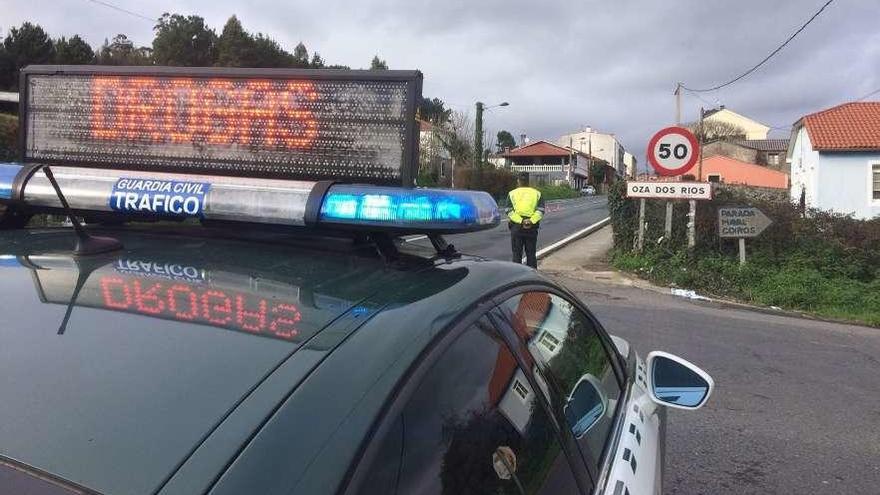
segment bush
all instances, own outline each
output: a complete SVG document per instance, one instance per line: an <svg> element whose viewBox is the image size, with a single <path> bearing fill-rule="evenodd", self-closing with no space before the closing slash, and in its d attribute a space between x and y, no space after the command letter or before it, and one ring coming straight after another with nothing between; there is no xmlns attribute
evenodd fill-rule
<svg viewBox="0 0 880 495"><path fill-rule="evenodd" d="M809 311L828 316L849 318L880 326L880 219L858 220L845 215L813 210L804 212L788 200L785 192L739 187L722 186L717 188L714 200L697 202L696 247L692 252L686 249L686 228L687 202L675 201L673 229L671 238L657 242L663 235L665 205L663 201L646 201L645 251L638 254L631 252L636 234L638 211L638 201L626 198L624 183L613 184L609 192L609 205L614 233L615 254L613 258L615 266L658 282L694 289L711 295L732 297L752 302ZM756 206L775 222L758 237L747 241L748 263L742 267L738 265L736 239L719 239L717 232L717 210L725 206Z"/></svg>
<svg viewBox="0 0 880 495"><path fill-rule="evenodd" d="M566 184L560 185L543 185L535 186L541 193L543 200L549 200L568 199L580 197L580 192L572 188Z"/></svg>
<svg viewBox="0 0 880 495"><path fill-rule="evenodd" d="M17 159L18 149L18 117L13 115L0 113L0 161L12 161Z"/></svg>
<svg viewBox="0 0 880 495"><path fill-rule="evenodd" d="M491 167L475 168L466 168L462 167L455 170L455 186L459 189L481 190L489 193L497 200L505 198L510 190L516 187L516 178L515 174L508 170Z"/></svg>

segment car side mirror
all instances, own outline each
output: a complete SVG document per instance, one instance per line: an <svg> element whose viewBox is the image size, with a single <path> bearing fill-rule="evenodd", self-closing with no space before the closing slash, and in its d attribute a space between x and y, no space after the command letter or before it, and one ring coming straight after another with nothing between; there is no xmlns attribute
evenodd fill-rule
<svg viewBox="0 0 880 495"><path fill-rule="evenodd" d="M687 409L698 409L706 403L714 388L714 382L710 375L695 365L675 355L660 351L654 351L648 354L646 362L648 373L648 382L651 399L658 404L674 408Z"/></svg>
<svg viewBox="0 0 880 495"><path fill-rule="evenodd" d="M590 429L606 414L608 406L608 400L603 391L601 382L594 376L590 374L585 374L577 382L566 401L563 410L568 424L576 438L581 438Z"/></svg>

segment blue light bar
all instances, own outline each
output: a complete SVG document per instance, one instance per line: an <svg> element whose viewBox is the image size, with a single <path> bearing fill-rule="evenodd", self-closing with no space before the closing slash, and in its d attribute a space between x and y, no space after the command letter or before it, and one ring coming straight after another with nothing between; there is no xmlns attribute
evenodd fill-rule
<svg viewBox="0 0 880 495"><path fill-rule="evenodd" d="M14 163L0 163L0 199L11 199L12 195L13 183L17 175L22 168L22 165Z"/></svg>
<svg viewBox="0 0 880 495"><path fill-rule="evenodd" d="M433 189L415 189L362 185L333 185L325 195L320 213L320 223L350 226L366 226L413 232L428 232L449 233L482 230L496 226L501 219L497 205L491 196L486 192Z"/></svg>

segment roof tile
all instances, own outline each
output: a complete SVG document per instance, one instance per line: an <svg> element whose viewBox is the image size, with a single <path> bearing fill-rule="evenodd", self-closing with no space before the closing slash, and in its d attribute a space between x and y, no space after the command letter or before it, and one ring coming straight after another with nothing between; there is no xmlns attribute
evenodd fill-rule
<svg viewBox="0 0 880 495"><path fill-rule="evenodd" d="M502 154L502 156L509 157L526 157L549 156L568 156L572 154L572 151L562 147L543 141L536 141L536 142L515 148L507 152Z"/></svg>
<svg viewBox="0 0 880 495"><path fill-rule="evenodd" d="M842 104L804 117L803 122L815 150L880 150L880 100L869 102L854 102Z"/></svg>
<svg viewBox="0 0 880 495"><path fill-rule="evenodd" d="M789 143L789 139L759 139L757 140L742 140L736 141L736 143L748 148L760 151L779 152L784 152L787 148Z"/></svg>

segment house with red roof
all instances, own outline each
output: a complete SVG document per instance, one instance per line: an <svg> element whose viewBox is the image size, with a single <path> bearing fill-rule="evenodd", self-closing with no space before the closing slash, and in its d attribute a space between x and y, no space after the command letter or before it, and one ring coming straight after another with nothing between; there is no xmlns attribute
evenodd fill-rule
<svg viewBox="0 0 880 495"><path fill-rule="evenodd" d="M505 160L509 169L516 173L528 172L532 185L562 184L567 183L573 188L578 189L588 184L590 156L575 149L555 145L546 141L538 140L512 149L500 154Z"/></svg>
<svg viewBox="0 0 880 495"><path fill-rule="evenodd" d="M791 164L791 181L790 192L792 200L813 208L851 214L858 218L871 218L880 215L880 101L846 103L805 116L796 122L793 128L788 149L788 158Z"/></svg>

